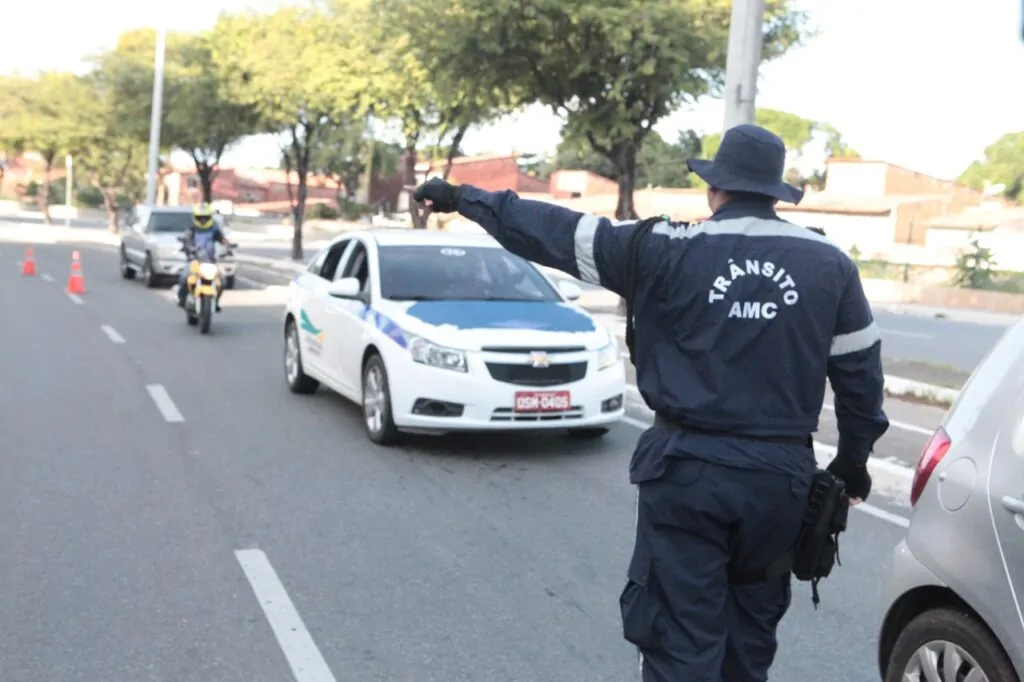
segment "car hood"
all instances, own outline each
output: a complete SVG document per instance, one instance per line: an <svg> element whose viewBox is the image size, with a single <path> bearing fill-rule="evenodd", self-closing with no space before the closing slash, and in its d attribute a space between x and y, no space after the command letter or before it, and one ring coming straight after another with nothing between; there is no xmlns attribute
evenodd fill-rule
<svg viewBox="0 0 1024 682"><path fill-rule="evenodd" d="M486 346L531 347L581 346L589 350L599 349L609 343L609 334L605 328L597 324L590 315L573 305L561 302L479 301L430 301L410 302L380 301L374 308L389 317L406 333L420 336L440 345L461 350L479 350Z"/></svg>

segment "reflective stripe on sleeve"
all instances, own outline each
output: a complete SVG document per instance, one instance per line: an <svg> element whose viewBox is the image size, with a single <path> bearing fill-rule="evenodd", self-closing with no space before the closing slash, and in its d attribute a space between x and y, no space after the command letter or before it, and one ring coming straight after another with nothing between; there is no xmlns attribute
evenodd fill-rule
<svg viewBox="0 0 1024 682"><path fill-rule="evenodd" d="M866 327L857 331L833 337L829 356L834 357L858 352L869 348L881 340L880 331L874 321Z"/></svg>
<svg viewBox="0 0 1024 682"><path fill-rule="evenodd" d="M579 220L575 229L574 246L576 264L581 280L593 284L600 285L600 278L596 263L594 251L594 242L597 229L600 224L600 218L593 215L583 215Z"/></svg>

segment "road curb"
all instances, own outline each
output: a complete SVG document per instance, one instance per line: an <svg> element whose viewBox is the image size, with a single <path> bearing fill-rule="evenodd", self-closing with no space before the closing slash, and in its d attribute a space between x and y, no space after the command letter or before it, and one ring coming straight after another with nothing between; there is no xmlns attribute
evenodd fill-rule
<svg viewBox="0 0 1024 682"><path fill-rule="evenodd" d="M903 396L934 403L948 408L954 403L960 394L960 390L890 375L884 375L885 393L898 397Z"/></svg>

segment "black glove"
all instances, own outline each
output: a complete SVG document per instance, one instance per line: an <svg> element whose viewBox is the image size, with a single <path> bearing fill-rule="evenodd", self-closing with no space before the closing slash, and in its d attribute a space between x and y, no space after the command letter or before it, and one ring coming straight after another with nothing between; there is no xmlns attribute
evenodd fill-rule
<svg viewBox="0 0 1024 682"><path fill-rule="evenodd" d="M456 211L461 197L461 187L449 183L439 178L432 178L417 188L413 196L414 200L419 203L427 202L433 211L441 213L448 213Z"/></svg>
<svg viewBox="0 0 1024 682"><path fill-rule="evenodd" d="M827 466L826 470L844 483L847 495L852 499L866 500L871 490L872 480L865 465L857 465L844 458L836 458Z"/></svg>

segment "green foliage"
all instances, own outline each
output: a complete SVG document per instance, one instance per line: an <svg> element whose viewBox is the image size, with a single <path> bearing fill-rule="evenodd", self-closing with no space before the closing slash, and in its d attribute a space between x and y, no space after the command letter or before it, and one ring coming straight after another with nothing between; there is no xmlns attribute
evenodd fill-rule
<svg viewBox="0 0 1024 682"><path fill-rule="evenodd" d="M285 6L270 14L253 14L222 15L212 33L213 59L224 87L232 101L252 109L263 131L286 135L284 151L288 167L299 176L292 207L294 227L292 258L303 259L302 226L307 195L306 180L311 168L311 157L317 138L332 123L360 116L370 108L371 97L363 45L353 23L343 21L319 6Z"/></svg>
<svg viewBox="0 0 1024 682"><path fill-rule="evenodd" d="M122 194L141 200L145 190L148 150L148 145L141 128L133 118L142 108L140 94L130 81L125 81L129 74L145 74L117 51L97 58L95 69L85 78L89 89L89 101L77 114L88 121L73 151L76 173L101 192L107 212L109 230L117 231L118 196Z"/></svg>
<svg viewBox="0 0 1024 682"><path fill-rule="evenodd" d="M519 0L453 0L421 24L445 37L426 57L431 72L454 69L467 78L495 89L506 88L523 102L538 101L565 115L567 137L587 139L594 149L614 164L620 183L619 218L633 217L632 192L636 177L638 152L654 124L683 104L720 91L723 81L731 3L726 0ZM765 56L770 60L803 38L804 15L793 11L789 0L769 0L766 6Z"/></svg>
<svg viewBox="0 0 1024 682"><path fill-rule="evenodd" d="M984 159L971 163L958 179L960 183L979 190L983 190L986 181L992 184L1004 184L1005 188L1002 193L1005 197L1014 200L1024 200L1024 131L1004 134L984 150Z"/></svg>
<svg viewBox="0 0 1024 682"><path fill-rule="evenodd" d="M188 153L195 163L205 201L211 201L212 181L222 156L231 145L258 128L253 108L230 99L213 60L212 37L208 34L186 34L170 33L166 40L161 142L165 148L178 148ZM143 142L148 141L148 126L154 70L153 65L157 34L150 29L123 33L115 50L96 58L96 71L106 74L125 112L130 112L123 128Z"/></svg>
<svg viewBox="0 0 1024 682"><path fill-rule="evenodd" d="M361 174L365 172L366 146L365 140L366 128L364 121L358 119L327 123L313 141L310 159L311 170L340 182L344 187L345 198L353 199L359 186Z"/></svg>
<svg viewBox="0 0 1024 682"><path fill-rule="evenodd" d="M991 249L981 246L980 241L976 238L970 241L968 249L959 255L955 264L956 272L953 282L955 286L973 289L992 289L993 277L993 269L995 265L994 257Z"/></svg>
<svg viewBox="0 0 1024 682"><path fill-rule="evenodd" d="M700 156L701 138L692 131L681 131L675 144L667 142L656 132L651 133L641 148L637 159L636 186L683 188L691 187L693 178L686 166L687 159ZM618 170L608 158L596 152L586 140L565 138L560 143L553 166L557 169L576 169L587 170L613 180L618 179Z"/></svg>
<svg viewBox="0 0 1024 682"><path fill-rule="evenodd" d="M91 186L87 186L78 188L76 195L76 201L79 206L90 208L98 208L104 204L104 196L100 190Z"/></svg>

